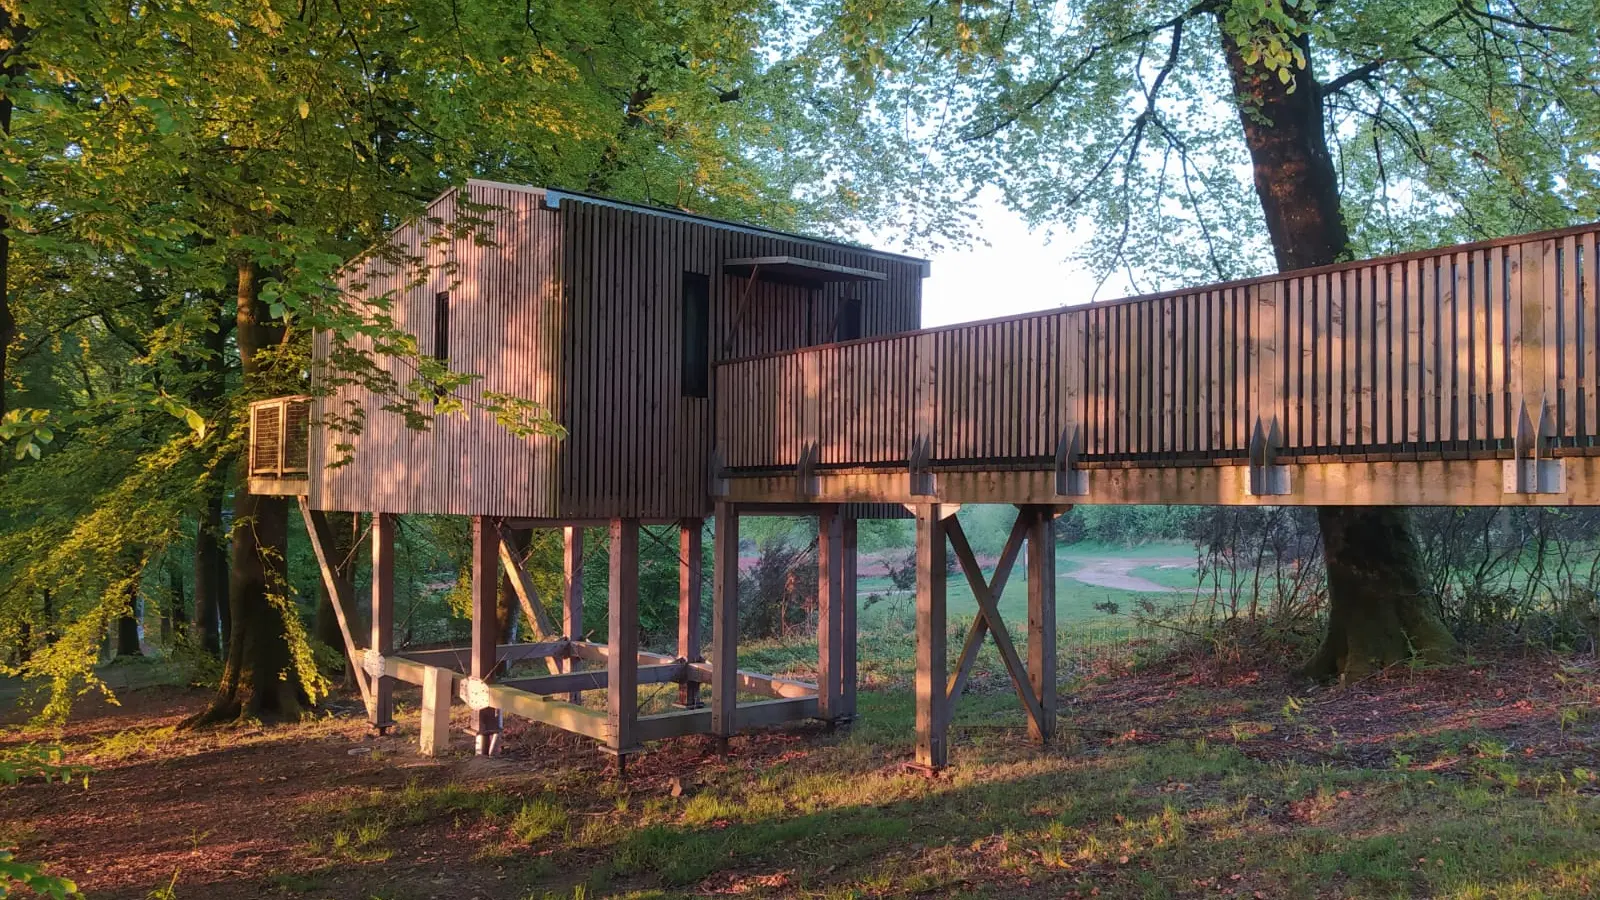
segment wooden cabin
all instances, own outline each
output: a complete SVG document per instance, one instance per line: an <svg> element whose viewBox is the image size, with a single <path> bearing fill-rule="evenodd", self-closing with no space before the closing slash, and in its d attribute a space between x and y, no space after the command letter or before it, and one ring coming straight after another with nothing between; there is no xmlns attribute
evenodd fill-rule
<svg viewBox="0 0 1600 900"><path fill-rule="evenodd" d="M824 536L824 618L820 686L708 665L700 653L701 537L722 455L716 444L716 366L740 359L917 329L927 261L836 242L576 193L473 180L435 200L384 247L350 264L340 278L345 294L416 339L417 353L479 378L458 392L466 412L435 416L419 431L392 409L396 396L329 377L337 351L326 333L315 339L312 395L257 402L251 414L250 490L297 497L342 620L350 605L327 566L325 511L372 514L373 630L366 649L346 625L345 642L375 726L392 726L392 689L396 678L423 686L424 748L443 746L452 692L473 707L479 751L492 752L502 710L596 738L620 758L651 739L711 731L726 737L741 728L808 717L840 721L853 715L854 576L845 588L842 547L854 545L854 523L835 510L818 513ZM396 649L393 644L394 517L417 513L467 515L473 521L473 644L461 651ZM638 649L637 558L640 523L678 523L681 561L677 657L646 654ZM561 623L550 621L510 545L511 529L563 526L567 547ZM605 643L582 640L582 526L610 527L610 633ZM478 403L488 393L535 401L565 433L519 438ZM501 568L517 589L538 641L496 647L493 606ZM676 681L681 710L639 716L637 685ZM737 522L717 529L724 566L718 578L737 586ZM418 363L404 354L371 354L405 394ZM733 657L738 616L719 616L718 634ZM543 660L550 673L512 679L509 665ZM582 693L599 689L609 696L605 712L583 706ZM701 708L700 685L713 684L713 709ZM740 703L739 692L770 698Z"/></svg>
<svg viewBox="0 0 1600 900"><path fill-rule="evenodd" d="M427 431L416 431L382 408L391 400L351 384L316 402L312 421L359 411L366 425L357 435L317 428L310 444L307 493L312 509L396 513L453 513L563 522L630 517L662 522L711 514L708 480L714 451L714 366L733 359L919 328L922 279L929 269L923 260L662 209L553 190L471 181L431 202L424 214L392 235L395 249L421 266L373 255L344 273L345 288L362 297L387 298L394 324L416 336L421 352L482 379L462 392L474 398L489 390L538 402L566 431L565 438L516 438L482 410L435 418ZM402 385L413 377L405 358L380 359ZM318 363L327 361L328 340L318 340ZM468 232L456 229L467 218L484 223ZM347 454L349 465L328 465Z"/></svg>

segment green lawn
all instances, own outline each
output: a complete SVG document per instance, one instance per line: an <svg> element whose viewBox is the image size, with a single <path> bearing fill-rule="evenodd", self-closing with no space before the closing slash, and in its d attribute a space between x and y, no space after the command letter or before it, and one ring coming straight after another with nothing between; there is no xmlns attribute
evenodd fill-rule
<svg viewBox="0 0 1600 900"><path fill-rule="evenodd" d="M1122 616L1128 613L1140 599L1169 603L1183 600L1183 596L1136 592L1085 584L1070 578L1070 573L1087 562L1111 558L1137 561L1178 558L1193 560L1193 546L1184 543L1159 542L1131 547L1090 544L1067 545L1057 550L1057 622L1063 626L1110 624L1119 617L1096 609L1095 604L1114 603ZM910 592L897 591L887 576L861 577L858 589L861 604L860 621L862 629L901 627L909 629L912 624L913 598ZM1024 553L1011 574L999 605L1002 618L1016 631L1026 625L1027 583ZM970 620L977 615L977 606L966 577L959 573L949 578L947 591L948 615L952 620ZM1147 565L1133 567L1129 572L1164 585L1192 589L1196 582L1193 568L1168 569Z"/></svg>

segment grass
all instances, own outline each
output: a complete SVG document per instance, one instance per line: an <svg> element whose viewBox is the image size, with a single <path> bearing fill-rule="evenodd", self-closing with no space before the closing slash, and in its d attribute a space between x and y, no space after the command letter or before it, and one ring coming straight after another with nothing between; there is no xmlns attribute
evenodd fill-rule
<svg viewBox="0 0 1600 900"><path fill-rule="evenodd" d="M1191 545L1173 542L1154 542L1133 547L1080 543L1057 548L1057 617L1065 625L1101 623L1115 618L1095 607L1109 602L1125 613L1141 600L1169 600L1173 598L1082 583L1072 578L1071 573L1088 563L1109 558L1132 561L1181 558L1191 561L1195 553ZM861 628L911 628L913 613L911 593L897 590L887 575L861 576L857 592L862 600L860 618ZM1021 626L1026 622L1027 591L1025 567L1020 559L1009 578L998 605L1002 619L1009 624ZM1152 565L1135 565L1129 573L1167 586L1192 589L1197 581L1192 563L1180 568L1165 568ZM969 619L977 614L977 605L965 576L957 572L949 578L947 590L948 616Z"/></svg>

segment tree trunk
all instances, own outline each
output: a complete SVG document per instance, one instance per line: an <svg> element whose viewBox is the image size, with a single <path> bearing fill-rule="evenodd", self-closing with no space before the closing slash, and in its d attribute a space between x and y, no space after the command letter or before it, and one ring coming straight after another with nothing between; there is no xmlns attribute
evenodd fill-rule
<svg viewBox="0 0 1600 900"><path fill-rule="evenodd" d="M128 601L129 607L117 620L115 655L119 658L144 656L140 645L140 602L136 587L130 587Z"/></svg>
<svg viewBox="0 0 1600 900"><path fill-rule="evenodd" d="M0 420L3 420L8 410L6 395L9 374L8 359L10 349L17 336L16 322L10 301L9 280L10 244L8 233L10 223L6 216L0 214ZM22 74L22 46L27 37L27 28L18 27L9 8L0 8L0 34L5 36L8 47L0 64L0 75L4 76L7 84L17 83ZM8 92L0 92L0 138L8 142L11 138L14 103Z"/></svg>
<svg viewBox="0 0 1600 900"><path fill-rule="evenodd" d="M300 675L289 642L285 617L296 613L287 605L285 572L288 508L285 498L261 496L242 490L235 493L229 589L230 626L226 664L220 690L210 709L193 719L195 725L246 718L267 721L297 721L304 712ZM246 392L264 377L263 362L257 354L275 341L281 331L266 324L266 312L259 300L258 272L252 260L239 261L236 338ZM248 483L247 457L239 460L239 485Z"/></svg>
<svg viewBox="0 0 1600 900"><path fill-rule="evenodd" d="M1414 656L1441 661L1454 653L1456 643L1422 589L1416 546L1405 510L1394 507L1320 507L1319 511L1329 588L1329 625L1323 645L1304 670L1313 677L1351 679ZM1253 163L1254 180L1280 272L1336 263L1349 253L1349 239L1340 204L1339 186L1325 131L1322 89L1311 66L1296 72L1293 91L1281 83L1276 73L1245 65L1241 50L1224 31L1224 45L1245 138ZM1310 62L1309 40L1299 42Z"/></svg>
<svg viewBox="0 0 1600 900"><path fill-rule="evenodd" d="M197 520L194 559L194 633L201 646L213 656L221 656L222 615L220 610L227 602L226 593L229 580L227 559L222 542L222 497L220 491L213 491Z"/></svg>

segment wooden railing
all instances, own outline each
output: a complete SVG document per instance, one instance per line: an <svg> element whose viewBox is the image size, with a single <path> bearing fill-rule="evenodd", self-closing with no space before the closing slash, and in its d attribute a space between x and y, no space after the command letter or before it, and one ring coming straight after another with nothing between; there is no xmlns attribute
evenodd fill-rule
<svg viewBox="0 0 1600 900"><path fill-rule="evenodd" d="M718 440L728 469L786 469L811 461L820 466L916 465L921 454L933 465L1048 465L1069 449L1086 465L1242 462L1265 441L1277 458L1308 460L1502 456L1537 445L1554 455L1583 453L1600 444L1596 346L1600 331L1596 247L1598 225L1134 298L739 360L717 368Z"/></svg>
<svg viewBox="0 0 1600 900"><path fill-rule="evenodd" d="M252 402L250 406L249 470L251 477L266 478L304 477L308 474L309 454L310 397L291 396Z"/></svg>

